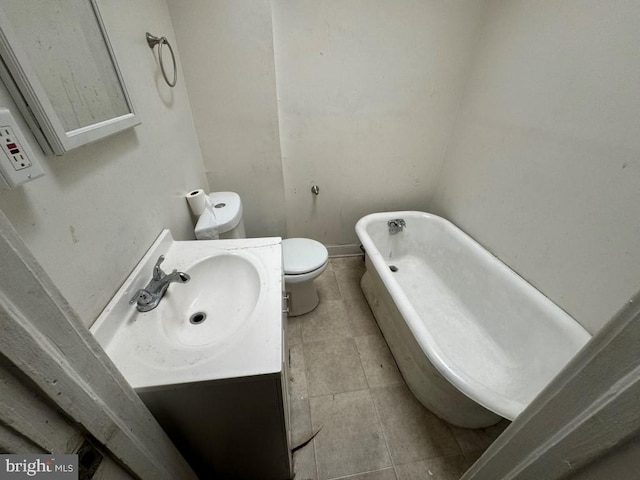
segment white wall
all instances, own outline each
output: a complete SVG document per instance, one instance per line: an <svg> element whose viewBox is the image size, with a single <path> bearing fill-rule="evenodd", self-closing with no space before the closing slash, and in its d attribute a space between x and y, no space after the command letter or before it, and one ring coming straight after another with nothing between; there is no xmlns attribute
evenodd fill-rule
<svg viewBox="0 0 640 480"><path fill-rule="evenodd" d="M491 1L486 24L474 58L474 65L445 161L438 197L438 211L454 221L594 333L640 288L640 203L637 198L640 191L640 90L637 83L640 76L640 6L639 2L586 0L538 1Z"/></svg>
<svg viewBox="0 0 640 480"><path fill-rule="evenodd" d="M461 1L381 1L191 0L171 3L177 49L187 64L173 91L164 85L154 58L143 39L145 30L175 39L166 4L151 0L133 2L99 2L143 124L129 131L61 157L40 158L48 175L15 190L0 192L0 205L41 263L87 323L92 321L163 226L170 227L179 238L191 238L193 228L183 196L190 189L207 185L185 86L189 88L211 188L236 190L243 196L249 235L285 235L306 235L328 243L355 243L354 221L368 211L402 208L432 209L435 196L440 212L457 223L594 332L640 285L638 207L640 171L640 89L640 54L635 26L640 23L637 4L619 1L604 3L593 0L489 2ZM0 86L0 105L13 106L5 89ZM455 113L467 83L465 97L454 127ZM316 182L321 194L315 199L308 190ZM437 174L449 143L440 181ZM276 72L281 122L278 126Z"/></svg>
<svg viewBox="0 0 640 480"><path fill-rule="evenodd" d="M242 198L247 236L286 236L284 194L277 111L271 9L270 0L170 0L169 4L184 67L185 77L192 103L192 108L209 184L214 191L236 191Z"/></svg>
<svg viewBox="0 0 640 480"><path fill-rule="evenodd" d="M358 243L354 230L355 222L365 214L376 211L402 209L429 209L479 29L484 19L485 1L345 0L273 0L275 54L282 155L286 194L288 235L314 238L328 244ZM313 184L319 185L320 194L316 197L309 192Z"/></svg>
<svg viewBox="0 0 640 480"><path fill-rule="evenodd" d="M98 2L131 96L143 123L125 132L59 157L45 157L31 135L30 142L47 175L14 190L0 191L0 206L36 257L87 325L91 324L163 228L170 228L176 237L182 239L193 238L193 225L184 195L191 189L207 185L182 73L175 89L169 89L161 78L155 58L145 41L145 31L174 38L166 3L154 0L136 1L115 0ZM4 85L0 84L0 105L8 107L18 115ZM171 269L171 258L165 264Z"/></svg>
<svg viewBox="0 0 640 480"><path fill-rule="evenodd" d="M243 198L248 235L308 236L329 244L357 243L354 228L355 220L372 211L402 208L428 208L479 28L483 20L485 1L343 0L310 1L260 0L171 0L169 4L182 56L208 179L212 189L237 190ZM314 183L321 187L318 198L309 192Z"/></svg>

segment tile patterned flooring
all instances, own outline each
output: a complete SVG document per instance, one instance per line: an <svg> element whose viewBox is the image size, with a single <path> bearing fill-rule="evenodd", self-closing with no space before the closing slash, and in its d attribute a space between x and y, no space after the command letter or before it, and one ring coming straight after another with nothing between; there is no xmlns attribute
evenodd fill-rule
<svg viewBox="0 0 640 480"><path fill-rule="evenodd" d="M509 423L505 420L495 426L480 430L470 430L451 426L428 411L410 393L377 326L359 285L364 269L362 256L332 258L326 270L316 281L321 303L314 311L302 316L289 318L288 335L290 354L289 380L293 447L310 438L312 432L320 430L314 440L294 454L295 480L330 480L347 478L351 480L456 480L473 463Z"/></svg>

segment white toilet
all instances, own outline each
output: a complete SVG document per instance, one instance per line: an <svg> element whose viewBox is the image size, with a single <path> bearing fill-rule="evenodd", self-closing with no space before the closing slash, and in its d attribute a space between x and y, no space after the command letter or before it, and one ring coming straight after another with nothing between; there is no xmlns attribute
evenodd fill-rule
<svg viewBox="0 0 640 480"><path fill-rule="evenodd" d="M319 304L319 298L313 282L325 269L328 263L328 251L324 245L312 239L300 238L290 238L282 241L284 275L285 279L285 288L289 298L288 311L288 316L298 316L312 311ZM234 192L214 192L209 195L211 208L207 208L199 218L195 228L195 235L198 240L208 240L242 238L246 237L244 226L242 204L239 195Z"/></svg>
<svg viewBox="0 0 640 480"><path fill-rule="evenodd" d="M328 262L328 251L324 245L314 240L305 238L290 238L282 241L285 288L289 296L288 311L288 316L298 316L309 312L316 308L319 302L318 294L313 281L326 269Z"/></svg>

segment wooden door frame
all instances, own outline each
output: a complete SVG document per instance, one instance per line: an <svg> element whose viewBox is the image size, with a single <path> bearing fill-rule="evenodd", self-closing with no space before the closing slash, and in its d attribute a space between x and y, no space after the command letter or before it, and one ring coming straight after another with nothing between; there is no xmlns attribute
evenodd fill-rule
<svg viewBox="0 0 640 480"><path fill-rule="evenodd" d="M80 425L96 439L131 472L141 478L167 479L196 479L194 473L154 418L35 259L4 214L0 213L0 353L29 379L37 390L44 395L72 421ZM7 400L9 389L0 389L0 402Z"/></svg>

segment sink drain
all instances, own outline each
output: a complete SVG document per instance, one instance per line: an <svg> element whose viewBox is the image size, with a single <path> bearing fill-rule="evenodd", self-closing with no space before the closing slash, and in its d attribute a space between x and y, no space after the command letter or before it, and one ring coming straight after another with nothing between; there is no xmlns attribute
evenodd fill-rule
<svg viewBox="0 0 640 480"><path fill-rule="evenodd" d="M202 312L198 312L190 316L190 323L196 325L200 324L204 322L206 318L206 313Z"/></svg>
<svg viewBox="0 0 640 480"><path fill-rule="evenodd" d="M390 265L389 268L392 272L396 272L398 271L398 267L394 265Z"/></svg>

